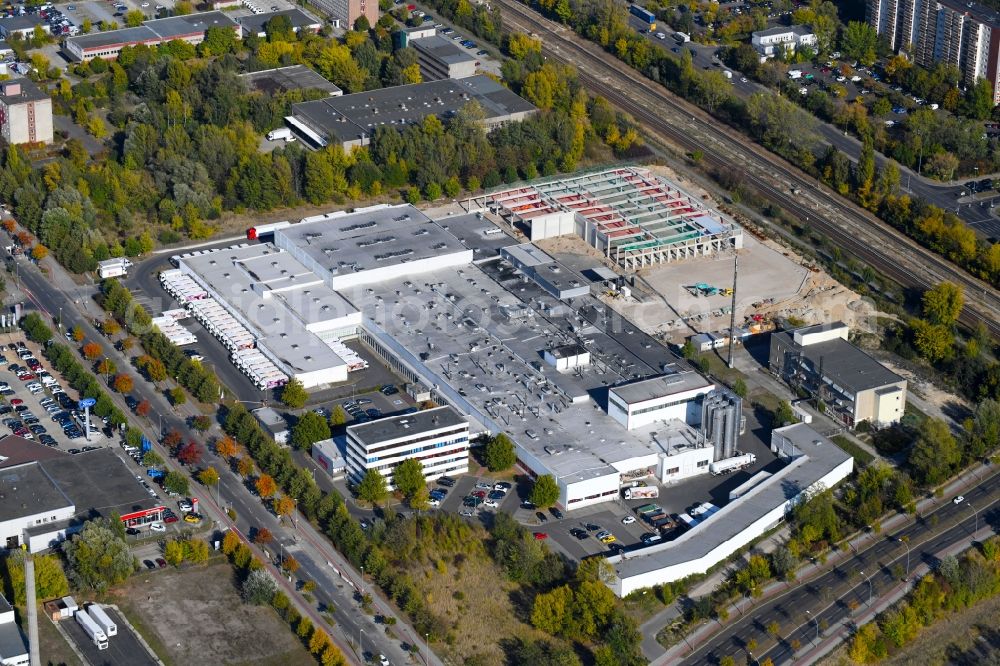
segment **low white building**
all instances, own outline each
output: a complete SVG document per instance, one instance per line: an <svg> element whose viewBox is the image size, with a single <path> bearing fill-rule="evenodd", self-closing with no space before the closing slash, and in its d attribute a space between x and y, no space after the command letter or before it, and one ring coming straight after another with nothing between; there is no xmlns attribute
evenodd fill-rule
<svg viewBox="0 0 1000 666"><path fill-rule="evenodd" d="M715 389L714 384L694 371L683 371L642 380L609 389L608 402L608 414L628 430L641 428L655 422L676 419L694 426L701 421L701 398Z"/></svg>
<svg viewBox="0 0 1000 666"><path fill-rule="evenodd" d="M390 487L393 487L393 473L396 466L407 459L417 459L422 463L425 479L431 480L447 475L461 474L468 471L469 443L469 422L450 406L436 408L351 426L347 428L346 463L349 478L357 484L369 469L376 469L385 477Z"/></svg>
<svg viewBox="0 0 1000 666"><path fill-rule="evenodd" d="M579 366L585 366L590 364L590 353L584 346L577 344L568 344L554 347L544 351L543 357L546 362L557 370L562 371L570 370Z"/></svg>
<svg viewBox="0 0 1000 666"><path fill-rule="evenodd" d="M762 62L783 53L793 53L803 46L813 47L817 46L817 38L810 27L801 25L785 27L777 27L752 33L751 44L759 55Z"/></svg>
<svg viewBox="0 0 1000 666"><path fill-rule="evenodd" d="M647 547L608 559L616 574L609 585L618 596L625 596L637 590L682 579L695 573L703 573L757 539L784 520L787 513L795 504L822 490L831 488L850 475L853 470L853 458L806 424L796 424L772 431L771 448L787 465L724 506L716 513L672 541Z"/></svg>
<svg viewBox="0 0 1000 666"><path fill-rule="evenodd" d="M26 665L30 662L28 645L16 622L15 613L11 605L4 597L0 595L0 666L19 666Z"/></svg>
<svg viewBox="0 0 1000 666"><path fill-rule="evenodd" d="M286 444L289 442L290 432L287 419L271 407L261 407L251 412L262 428L279 444Z"/></svg>

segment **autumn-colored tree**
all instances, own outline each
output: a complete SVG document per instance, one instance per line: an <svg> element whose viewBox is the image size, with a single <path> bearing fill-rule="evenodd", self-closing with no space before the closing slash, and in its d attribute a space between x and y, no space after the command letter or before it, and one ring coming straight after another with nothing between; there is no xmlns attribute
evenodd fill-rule
<svg viewBox="0 0 1000 666"><path fill-rule="evenodd" d="M163 439L163 445L169 449L172 449L180 444L183 438L180 432L176 430L172 430L166 434Z"/></svg>
<svg viewBox="0 0 1000 666"><path fill-rule="evenodd" d="M273 536L267 527L263 527L256 530L253 538L254 542L261 545L265 545L273 541Z"/></svg>
<svg viewBox="0 0 1000 666"><path fill-rule="evenodd" d="M78 343L82 342L85 336L84 332L81 327L78 325L72 328L71 334L74 341Z"/></svg>
<svg viewBox="0 0 1000 666"><path fill-rule="evenodd" d="M116 335L117 333L121 331L121 327L113 317L109 317L101 323L101 329L104 334L110 336Z"/></svg>
<svg viewBox="0 0 1000 666"><path fill-rule="evenodd" d="M328 636L322 629L316 628L311 637L309 643L309 650L315 655L319 655L325 650L327 646L331 644Z"/></svg>
<svg viewBox="0 0 1000 666"><path fill-rule="evenodd" d="M143 355L138 358L136 362L138 368L145 373L148 379L155 383L164 381L167 376L166 368L162 362L148 355Z"/></svg>
<svg viewBox="0 0 1000 666"><path fill-rule="evenodd" d="M126 353L133 347L135 343L135 339L131 337L126 337L118 342L118 346L121 351Z"/></svg>
<svg viewBox="0 0 1000 666"><path fill-rule="evenodd" d="M207 467L199 472L198 477L199 481L204 485L209 486L214 486L218 484L220 479L218 472L212 467Z"/></svg>
<svg viewBox="0 0 1000 666"><path fill-rule="evenodd" d="M203 449L200 444L192 440L178 449L177 454L177 459L182 463L188 465L194 465L201 461L203 453Z"/></svg>
<svg viewBox="0 0 1000 666"><path fill-rule="evenodd" d="M35 238L29 233L25 231L20 231L15 235L18 241L22 247L27 247L31 245Z"/></svg>
<svg viewBox="0 0 1000 666"><path fill-rule="evenodd" d="M135 407L135 413L140 416L144 417L148 415L151 409L151 403L147 400L143 400Z"/></svg>
<svg viewBox="0 0 1000 666"><path fill-rule="evenodd" d="M276 484L273 478L267 474L262 474L255 480L255 488L260 496L265 499L274 495L277 490Z"/></svg>
<svg viewBox="0 0 1000 666"><path fill-rule="evenodd" d="M117 367L113 360L105 358L97 364L97 372L103 375L109 375L117 373Z"/></svg>
<svg viewBox="0 0 1000 666"><path fill-rule="evenodd" d="M237 472L243 477L248 477L254 472L254 461L248 456L242 456L237 463Z"/></svg>
<svg viewBox="0 0 1000 666"><path fill-rule="evenodd" d="M215 441L215 450L218 455L224 458L229 459L233 458L238 453L238 445L234 439L227 435Z"/></svg>
<svg viewBox="0 0 1000 666"><path fill-rule="evenodd" d="M49 254L48 248L41 244L37 244L32 248L31 253L31 258L36 261L40 261L46 258Z"/></svg>
<svg viewBox="0 0 1000 666"><path fill-rule="evenodd" d="M13 219L7 219L3 220L3 227L6 232L10 234L14 232L16 228L16 224Z"/></svg>
<svg viewBox="0 0 1000 666"><path fill-rule="evenodd" d="M102 353L102 349L99 344L91 342L84 345L81 350L84 356L88 360L93 360L99 357Z"/></svg>
<svg viewBox="0 0 1000 666"><path fill-rule="evenodd" d="M233 530L227 530L224 536L221 548L223 553L228 556L232 554L241 544L239 536Z"/></svg>
<svg viewBox="0 0 1000 666"><path fill-rule="evenodd" d="M300 565L295 558L290 555L285 557L285 558L281 564L282 569L290 574L294 574L300 567Z"/></svg>
<svg viewBox="0 0 1000 666"><path fill-rule="evenodd" d="M134 385L133 380L129 375L122 373L115 376L113 384L114 390L120 393L127 393L131 391Z"/></svg>
<svg viewBox="0 0 1000 666"><path fill-rule="evenodd" d="M276 514L280 516L288 516L292 514L296 507L294 499L284 495L275 499L273 503L273 507Z"/></svg>

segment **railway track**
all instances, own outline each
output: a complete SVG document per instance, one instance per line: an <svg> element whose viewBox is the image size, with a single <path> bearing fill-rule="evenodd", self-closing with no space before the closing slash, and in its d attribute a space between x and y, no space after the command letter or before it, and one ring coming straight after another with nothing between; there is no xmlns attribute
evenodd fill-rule
<svg viewBox="0 0 1000 666"><path fill-rule="evenodd" d="M926 290L943 280L964 286L966 304L960 318L965 325L974 326L981 323L995 336L1000 337L1000 297L994 288L913 241L867 211L847 201L818 181L803 173L772 153L748 143L748 139L667 90L606 53L596 45L581 39L569 29L554 23L515 0L496 0L503 9L506 29L541 36L545 55L551 60L575 66L584 85L632 116L649 130L686 151L702 150L707 165L718 168L731 168L737 164L746 182L763 197L827 236L832 242L904 287Z"/></svg>

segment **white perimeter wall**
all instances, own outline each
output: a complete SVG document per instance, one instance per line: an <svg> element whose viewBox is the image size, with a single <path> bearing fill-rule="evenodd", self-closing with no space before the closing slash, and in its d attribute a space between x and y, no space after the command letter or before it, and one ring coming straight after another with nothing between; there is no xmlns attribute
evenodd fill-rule
<svg viewBox="0 0 1000 666"><path fill-rule="evenodd" d="M536 217L530 219L530 241L535 241L558 236L576 234L575 214L572 212L566 212L562 211Z"/></svg>

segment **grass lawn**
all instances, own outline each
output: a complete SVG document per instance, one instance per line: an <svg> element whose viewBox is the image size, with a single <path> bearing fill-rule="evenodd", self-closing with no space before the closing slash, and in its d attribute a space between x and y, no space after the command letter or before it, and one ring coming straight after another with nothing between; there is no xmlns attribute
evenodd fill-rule
<svg viewBox="0 0 1000 666"><path fill-rule="evenodd" d="M843 435L834 435L831 439L843 450L852 456L859 465L866 466L874 460L874 456Z"/></svg>

